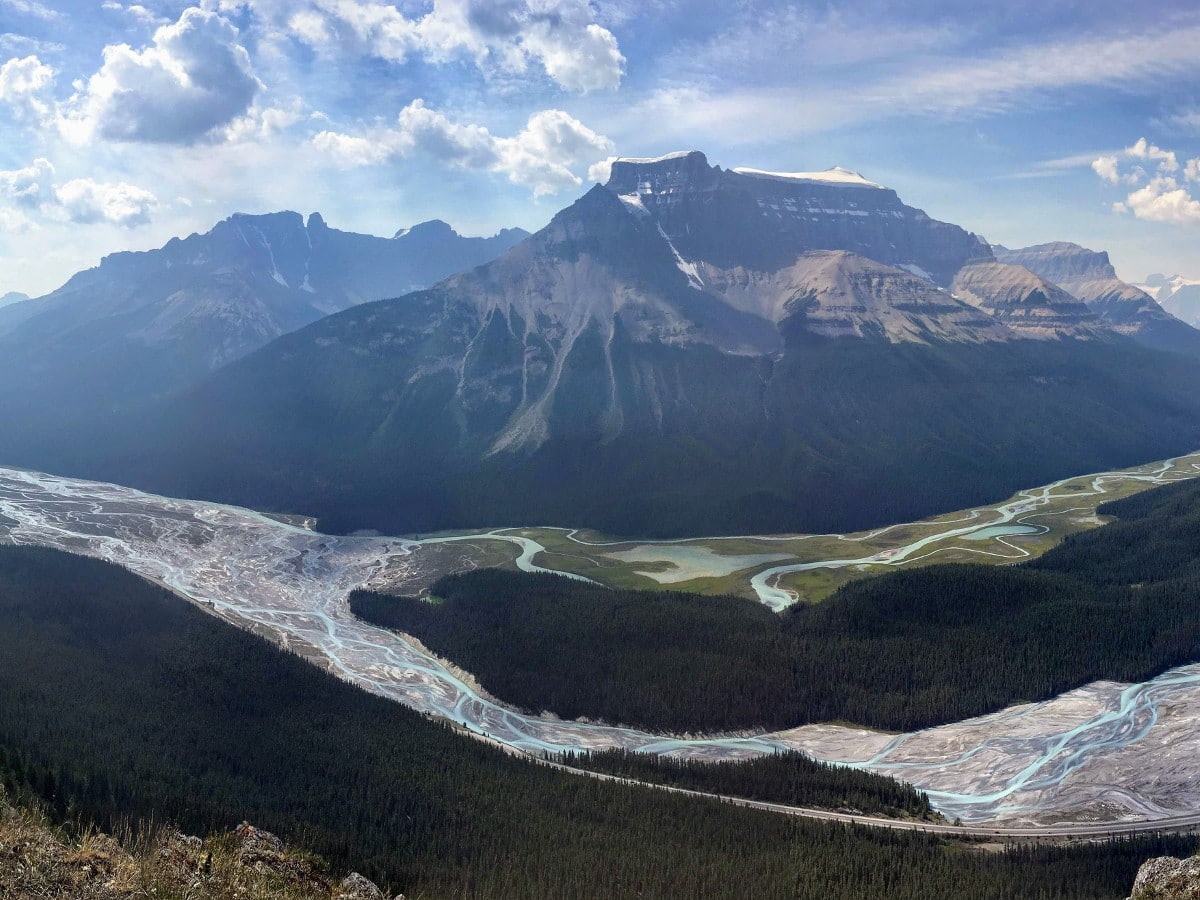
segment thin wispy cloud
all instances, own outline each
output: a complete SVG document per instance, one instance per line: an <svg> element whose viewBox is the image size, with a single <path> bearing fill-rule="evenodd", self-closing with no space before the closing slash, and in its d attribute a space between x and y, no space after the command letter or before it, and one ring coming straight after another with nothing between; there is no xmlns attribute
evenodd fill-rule
<svg viewBox="0 0 1200 900"><path fill-rule="evenodd" d="M39 0L0 0L0 6L22 15L46 21L54 21L61 18L59 12Z"/></svg>
<svg viewBox="0 0 1200 900"><path fill-rule="evenodd" d="M1081 153L1034 162L1027 170L997 176L999 180L1016 180L1060 177L1066 174L1081 170L1094 169L1098 158L1107 158L1113 151L1101 150Z"/></svg>
<svg viewBox="0 0 1200 900"><path fill-rule="evenodd" d="M1051 96L1074 89L1100 87L1129 92L1159 84L1167 77L1200 74L1200 24L1114 37L1092 37L1070 42L1039 43L978 58L908 55L905 68L882 77L818 79L800 85L781 75L774 86L722 89L699 81L662 87L639 104L637 121L660 122L663 126L700 134L730 129L752 141L767 120L777 136L814 134L853 124L907 116L926 118L977 118L1004 114L1019 108L1045 104Z"/></svg>

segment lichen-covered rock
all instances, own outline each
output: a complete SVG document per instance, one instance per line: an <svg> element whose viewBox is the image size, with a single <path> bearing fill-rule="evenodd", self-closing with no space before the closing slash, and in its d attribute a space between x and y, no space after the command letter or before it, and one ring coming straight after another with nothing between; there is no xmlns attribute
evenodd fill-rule
<svg viewBox="0 0 1200 900"><path fill-rule="evenodd" d="M275 835L265 830L257 828L247 822L242 822L235 831L235 836L239 846L239 850L244 853L258 853L262 852L277 853L282 852L284 847L282 840Z"/></svg>
<svg viewBox="0 0 1200 900"><path fill-rule="evenodd" d="M183 834L179 832L168 832L163 837L157 852L157 865L165 872L170 873L170 877L180 880L188 880L193 874L202 875L207 873L210 854L205 852L203 842L200 838Z"/></svg>
<svg viewBox="0 0 1200 900"><path fill-rule="evenodd" d="M1171 857L1159 857L1147 861L1140 868L1135 880L1130 900L1200 900L1200 856L1181 860Z"/></svg>
<svg viewBox="0 0 1200 900"><path fill-rule="evenodd" d="M341 882L334 896L336 900L386 900L379 888L372 882L357 872L353 872Z"/></svg>

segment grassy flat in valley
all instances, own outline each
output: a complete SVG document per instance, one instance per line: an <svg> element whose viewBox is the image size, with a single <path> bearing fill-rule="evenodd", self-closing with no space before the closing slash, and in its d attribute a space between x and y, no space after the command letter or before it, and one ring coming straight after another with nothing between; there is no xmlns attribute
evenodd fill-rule
<svg viewBox="0 0 1200 900"><path fill-rule="evenodd" d="M805 602L820 601L848 582L896 569L957 562L1003 564L1037 558L1072 534L1097 527L1107 521L1095 513L1097 505L1137 494L1156 485L1147 477L1162 469L1162 463L1152 463L1103 475L1085 474L1048 488L1028 489L992 506L960 510L915 522L844 535L795 535L726 537L660 542L625 541L591 531L550 528L517 528L503 533L533 540L545 548L533 561L542 568L580 575L617 589L676 590L709 595L728 594L756 598L752 577L775 566L834 561L840 564L781 574L771 583ZM514 567L515 547L481 537L473 546L472 564ZM1019 505L1006 524L1038 528L1038 532L968 539L962 533L937 536L968 529L978 530L1005 522L1004 509ZM1182 481L1200 474L1199 453L1180 458L1168 477ZM735 557L763 557L749 565L737 568Z"/></svg>

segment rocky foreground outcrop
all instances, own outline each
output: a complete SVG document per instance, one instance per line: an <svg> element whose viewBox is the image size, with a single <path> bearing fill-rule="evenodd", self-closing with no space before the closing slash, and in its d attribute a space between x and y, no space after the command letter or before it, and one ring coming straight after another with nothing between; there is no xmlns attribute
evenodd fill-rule
<svg viewBox="0 0 1200 900"><path fill-rule="evenodd" d="M148 897L186 897L190 900L226 900L269 897L284 900L388 900L380 888L356 872L340 879L328 874L323 860L302 851L288 848L277 836L243 822L233 833L213 836L205 840L168 829L138 834L123 842L95 831L70 839L35 814L13 808L0 793L0 896L9 900L68 900L129 900Z"/></svg>
<svg viewBox="0 0 1200 900"><path fill-rule="evenodd" d="M1160 857L1149 860L1141 866L1135 880L1130 900L1198 900L1200 896L1200 857L1193 857L1181 860L1173 857Z"/></svg>

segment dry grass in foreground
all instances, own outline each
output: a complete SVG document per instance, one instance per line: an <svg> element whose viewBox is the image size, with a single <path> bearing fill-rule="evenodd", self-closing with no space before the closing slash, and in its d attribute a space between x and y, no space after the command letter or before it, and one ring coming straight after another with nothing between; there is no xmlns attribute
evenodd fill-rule
<svg viewBox="0 0 1200 900"><path fill-rule="evenodd" d="M78 900L150 900L387 900L374 884L356 872L340 880L329 875L323 859L285 846L275 835L244 823L233 832L203 840L163 827L132 831L120 840L89 829L73 839L51 825L41 814L12 806L0 788L0 896L10 900L49 900L55 898Z"/></svg>

